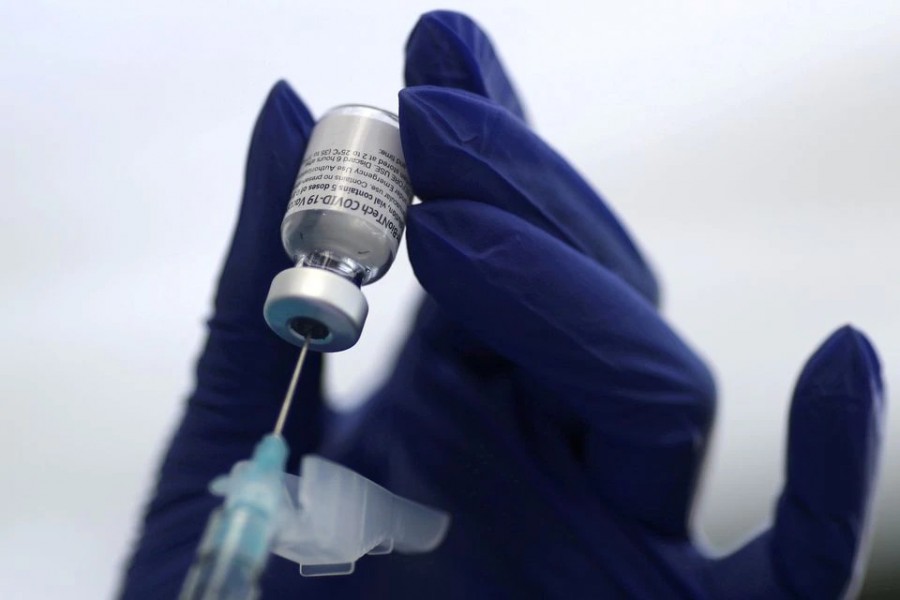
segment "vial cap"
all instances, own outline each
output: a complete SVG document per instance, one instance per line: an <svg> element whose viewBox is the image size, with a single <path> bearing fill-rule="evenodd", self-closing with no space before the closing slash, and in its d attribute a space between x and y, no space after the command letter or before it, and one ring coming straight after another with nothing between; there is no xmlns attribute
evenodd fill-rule
<svg viewBox="0 0 900 600"><path fill-rule="evenodd" d="M311 349L322 352L333 352L346 349L354 345L358 340L368 312L368 305L362 292L354 283L328 270L311 267L293 267L278 274L273 280L264 307L264 317L271 329L283 339L300 347L308 336Z"/></svg>

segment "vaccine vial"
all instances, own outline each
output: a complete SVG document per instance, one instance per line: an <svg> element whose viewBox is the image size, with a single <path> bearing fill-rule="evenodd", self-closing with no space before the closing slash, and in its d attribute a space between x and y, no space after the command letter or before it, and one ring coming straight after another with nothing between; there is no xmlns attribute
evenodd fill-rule
<svg viewBox="0 0 900 600"><path fill-rule="evenodd" d="M327 352L343 350L356 344L369 308L360 286L377 281L388 269L394 260L405 225L406 211L412 199L412 192L402 151L397 117L389 112L363 105L338 106L326 113L314 128L301 164L281 228L282 244L296 266L279 273L273 281L265 304L264 315L269 325L281 338L300 346L308 339L311 349Z"/></svg>

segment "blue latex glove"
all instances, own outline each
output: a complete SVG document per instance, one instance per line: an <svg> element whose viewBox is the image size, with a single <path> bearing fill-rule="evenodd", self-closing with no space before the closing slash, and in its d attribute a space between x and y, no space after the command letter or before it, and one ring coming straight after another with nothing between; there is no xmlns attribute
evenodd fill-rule
<svg viewBox="0 0 900 600"><path fill-rule="evenodd" d="M710 371L659 315L657 282L634 244L610 210L573 169L526 126L520 104L487 38L470 20L450 12L425 14L407 42L407 85L400 98L401 133L413 185L423 203L410 209L407 240L414 271L428 294L390 379L357 413L337 417L322 407L319 356L312 356L286 429L295 469L299 455L316 450L405 496L452 512L453 521L447 541L432 555L363 558L350 578L301 579L294 564L274 556L264 577L264 598L544 598L838 598L855 574L879 447L882 397L878 358L863 334L847 326L836 331L814 354L801 372L792 403L785 486L771 528L730 557L709 559L691 540L688 520L714 414L715 390ZM197 385L167 454L123 588L123 598L175 598L215 500L205 489L209 481L249 455L253 446L271 426L298 351L269 332L261 316L271 277L290 264L280 245L279 224L314 119L283 82L270 93L253 133L240 218L219 286L207 342L197 368Z"/></svg>

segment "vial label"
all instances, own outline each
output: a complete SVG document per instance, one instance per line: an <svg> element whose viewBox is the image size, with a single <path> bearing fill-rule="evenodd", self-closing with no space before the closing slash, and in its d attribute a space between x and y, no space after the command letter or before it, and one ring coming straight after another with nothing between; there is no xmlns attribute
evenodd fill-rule
<svg viewBox="0 0 900 600"><path fill-rule="evenodd" d="M308 210L328 210L354 214L384 230L388 236L398 241L403 233L407 208L412 198L412 191L403 157L398 127L364 115L326 115L316 126L311 137L292 192L286 215Z"/></svg>

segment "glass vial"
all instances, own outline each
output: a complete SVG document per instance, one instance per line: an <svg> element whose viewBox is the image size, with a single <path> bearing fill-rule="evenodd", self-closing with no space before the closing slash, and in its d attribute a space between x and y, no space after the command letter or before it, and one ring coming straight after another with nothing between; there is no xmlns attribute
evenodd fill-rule
<svg viewBox="0 0 900 600"><path fill-rule="evenodd" d="M394 260L405 225L406 211L413 197L402 152L397 116L380 109L358 105L339 106L326 113L313 129L287 208L281 230L283 246L297 266L280 273L273 281L264 311L268 324L281 337L299 346L309 337L311 348L321 351L337 351L353 346L359 337L369 308L359 286L376 281L386 272Z"/></svg>

